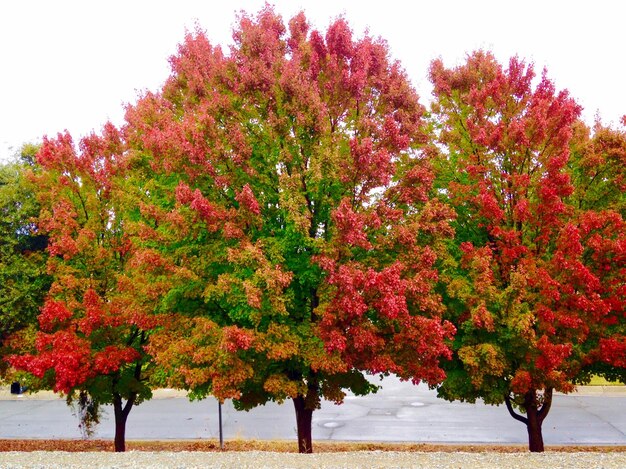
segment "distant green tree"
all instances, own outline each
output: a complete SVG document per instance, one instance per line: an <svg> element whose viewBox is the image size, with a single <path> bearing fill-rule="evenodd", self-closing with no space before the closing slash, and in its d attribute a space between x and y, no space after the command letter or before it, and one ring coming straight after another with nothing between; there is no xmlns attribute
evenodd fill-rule
<svg viewBox="0 0 626 469"><path fill-rule="evenodd" d="M38 149L37 145L25 144L14 160L0 166L0 355L4 355L10 347L9 336L34 325L41 305L50 285L50 278L46 273L46 253L47 237L38 233L34 222L39 213L39 207L32 184L28 180L27 173L36 171L34 156ZM6 362L0 361L0 376L6 371Z"/></svg>

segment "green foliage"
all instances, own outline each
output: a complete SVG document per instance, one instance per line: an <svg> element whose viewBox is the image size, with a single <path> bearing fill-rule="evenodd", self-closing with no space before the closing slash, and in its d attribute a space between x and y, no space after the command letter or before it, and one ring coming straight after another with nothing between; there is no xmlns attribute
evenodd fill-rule
<svg viewBox="0 0 626 469"><path fill-rule="evenodd" d="M47 237L37 231L35 222L40 210L35 193L36 189L28 179L28 174L38 170L33 161L38 147L31 145L26 145L21 149L20 160L0 166L0 350L11 345L4 342L10 335L29 326L36 324L37 315L52 281L46 272L47 254L45 250L47 243ZM1 361L0 369L4 368L5 362Z"/></svg>

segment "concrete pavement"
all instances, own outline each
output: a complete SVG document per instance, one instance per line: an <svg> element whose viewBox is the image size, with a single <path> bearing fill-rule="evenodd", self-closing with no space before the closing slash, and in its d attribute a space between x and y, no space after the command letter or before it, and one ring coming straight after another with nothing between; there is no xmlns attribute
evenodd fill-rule
<svg viewBox="0 0 626 469"><path fill-rule="evenodd" d="M525 426L511 418L505 408L478 404L451 403L438 399L435 392L422 385L417 387L388 376L382 382L383 387L377 394L361 397L347 396L344 404L339 406L326 402L313 415L313 437L317 440L426 442L437 443L479 443L526 444L527 438ZM610 386L585 388L571 395L556 395L551 411L544 423L545 444L595 444L626 445L626 388ZM127 439L205 439L218 437L217 401L211 398L198 402L189 402L180 391L159 390L152 401L145 402L131 411L127 426ZM63 401L50 393L17 397L3 390L0 394L0 438L81 438L77 419ZM248 412L237 412L228 401L223 407L223 426L225 439L294 439L296 434L293 405L288 401L281 405L271 403ZM113 419L111 409L107 407L94 438L113 438Z"/></svg>

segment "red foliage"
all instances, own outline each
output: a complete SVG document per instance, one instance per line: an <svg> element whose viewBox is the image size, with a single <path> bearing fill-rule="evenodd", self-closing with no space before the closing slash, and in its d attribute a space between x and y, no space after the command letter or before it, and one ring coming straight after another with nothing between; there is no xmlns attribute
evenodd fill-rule
<svg viewBox="0 0 626 469"><path fill-rule="evenodd" d="M468 374L475 388L447 389L456 385L451 381L444 384L443 392L455 397L481 396L494 402L502 401L501 383L512 375L508 390L519 394L548 388L568 392L585 368L596 362L624 363L615 357L622 351L614 337L623 337L624 295L619 293L616 278L624 275L623 261L624 223L617 211L604 209L602 203L585 201L584 196L594 196L592 183L602 181L593 165L609 160L582 138L577 119L581 109L565 91L557 92L544 72L535 87L533 67L513 57L505 70L491 54L481 51L471 54L464 65L447 70L439 59L433 62L430 72L436 98L433 109L441 129L440 138L442 149L440 164L447 172L441 180L450 181L444 189L458 215L459 269L446 273L452 303L451 316L458 326L459 370ZM482 367L476 367L474 351L484 347L496 350L500 358ZM603 136L614 156L621 153L618 135L607 131ZM618 177L609 164L601 177ZM583 152L583 157L572 155L572 151Z"/></svg>
<svg viewBox="0 0 626 469"><path fill-rule="evenodd" d="M57 326L72 318L73 315L71 311L67 309L63 302L50 299L48 299L42 308L41 313L39 316L39 324L42 331L46 332L50 332Z"/></svg>

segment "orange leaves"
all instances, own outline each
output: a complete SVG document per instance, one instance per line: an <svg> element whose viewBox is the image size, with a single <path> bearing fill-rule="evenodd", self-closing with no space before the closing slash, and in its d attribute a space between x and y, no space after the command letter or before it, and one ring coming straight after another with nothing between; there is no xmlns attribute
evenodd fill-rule
<svg viewBox="0 0 626 469"><path fill-rule="evenodd" d="M262 290L254 285L251 281L245 280L243 284L244 289L247 300L248 305L259 310L262 306Z"/></svg>
<svg viewBox="0 0 626 469"><path fill-rule="evenodd" d="M202 220L206 222L208 226L213 226L218 218L218 213L214 206L207 199L203 197L200 191L197 188L193 193L192 199L190 203L190 208L196 211Z"/></svg>
<svg viewBox="0 0 626 469"><path fill-rule="evenodd" d="M402 319L408 314L408 310L406 298L406 283L401 277L403 273L403 266L397 262L391 266L384 269L380 272L368 271L367 279L364 286L364 290L374 297L372 305L380 314L390 319Z"/></svg>
<svg viewBox="0 0 626 469"><path fill-rule="evenodd" d="M57 134L57 139L51 139L44 137L41 148L37 155L37 160L40 165L45 168L60 170L72 167L76 160L76 154L73 140L69 133L67 132Z"/></svg>
<svg viewBox="0 0 626 469"><path fill-rule="evenodd" d="M363 182L362 192L365 193L375 187L385 186L389 184L392 175L394 171L394 166L391 160L391 154L384 148L375 149L372 138L365 138L360 141L354 138L349 141L352 167L351 167L348 160L344 161L343 179L347 182L357 174Z"/></svg>
<svg viewBox="0 0 626 469"><path fill-rule="evenodd" d="M425 202L430 198L429 195L434 179L434 174L432 170L424 165L420 162L412 167L400 180L398 185L391 188L393 194L398 196L400 201L407 204Z"/></svg>
<svg viewBox="0 0 626 469"><path fill-rule="evenodd" d="M476 328L483 328L490 332L494 332L494 322L493 317L487 308L484 302L481 302L477 307L472 310L471 314L472 322Z"/></svg>
<svg viewBox="0 0 626 469"><path fill-rule="evenodd" d="M178 45L177 55L171 57L169 61L173 72L175 73L179 86L183 86L195 95L203 95L208 92L206 84L207 80L222 73L221 69L223 66L223 55L220 47L213 47L209 42L205 35L198 31L197 34L187 33L184 42Z"/></svg>
<svg viewBox="0 0 626 469"><path fill-rule="evenodd" d="M235 326L230 326L222 328L223 340L223 346L228 352L233 353L239 350L247 350L254 344L254 336L252 332Z"/></svg>
<svg viewBox="0 0 626 469"><path fill-rule="evenodd" d="M537 368L544 371L550 371L559 369L572 352L572 344L555 344L551 343L549 338L544 334L536 343L536 347L540 354L536 361Z"/></svg>
<svg viewBox="0 0 626 469"><path fill-rule="evenodd" d="M525 394L531 390L531 389L535 389L535 385L533 385L533 380L531 375L528 371L522 370L517 370L511 382L511 389L514 393L521 394Z"/></svg>
<svg viewBox="0 0 626 469"><path fill-rule="evenodd" d="M480 295L493 291L495 281L493 269L493 252L488 246L476 248L470 242L463 242L460 246L462 253L461 265L470 271L470 275L472 275L475 290Z"/></svg>
<svg viewBox="0 0 626 469"><path fill-rule="evenodd" d="M26 370L41 378L50 370L54 370L54 391L68 393L75 387L82 384L94 375L90 354L89 342L68 331L60 331L52 334L39 333L36 340L37 354L9 357L11 364L17 368Z"/></svg>
<svg viewBox="0 0 626 469"><path fill-rule="evenodd" d="M448 71L439 60L431 66L431 79L435 85L437 101L433 107L444 130L441 134L441 141L446 147L446 153L455 155L455 168L467 168L468 177L448 186L452 200L468 199L467 194L472 194L470 210L481 217L478 221L492 234L496 242L500 241L496 228L502 233L513 227L519 231L532 229L537 242L547 243L554 236L555 230L569 210L564 200L571 194L573 188L566 170L573 125L581 109L565 92L556 94L552 83L544 75L536 88L532 88L533 68L516 58L511 59L508 69L503 69L492 54L479 51L469 56L466 64Z"/></svg>
<svg viewBox="0 0 626 469"><path fill-rule="evenodd" d="M367 311L368 306L362 293L365 286L366 274L355 265L341 265L335 273L331 274L328 280L329 284L336 286L337 292L329 309L325 312L322 324L333 321L336 314L337 319L350 321L363 315Z"/></svg>
<svg viewBox="0 0 626 469"><path fill-rule="evenodd" d="M327 281L336 288L329 302L325 307L320 327L320 333L328 352L338 353L348 366L368 370L373 373L392 372L416 382L423 379L432 384L438 383L445 375L439 367L439 360L451 354L444 341L453 334L454 328L449 324L441 324L439 317L440 305L432 291L432 279L426 280L419 275L425 272L411 270L397 262L379 271L369 268L365 270L356 263L334 266L325 261L321 264L332 269Z"/></svg>
<svg viewBox="0 0 626 469"><path fill-rule="evenodd" d="M216 398L221 400L230 399L237 399L241 398L243 385L247 382L254 376L255 371L251 363L234 356L230 356L228 360L224 360L219 367L209 368L209 372L210 380L206 380L201 384L211 383L211 392ZM192 382L189 386L193 386Z"/></svg>
<svg viewBox="0 0 626 469"><path fill-rule="evenodd" d="M139 270L143 270L153 272L166 272L171 270L171 265L168 259L161 255L157 250L151 249L142 249L136 251L130 262L130 267Z"/></svg>
<svg viewBox="0 0 626 469"><path fill-rule="evenodd" d="M162 270L167 268L158 258L137 249L137 244L151 239L152 235L139 239L136 228L142 224L128 217L128 213L160 221L161 214L141 200L130 201L129 181L135 182L135 174L129 178L128 150L125 135L108 122L100 135L93 134L82 139L76 149L68 133L53 140L47 139L40 155L41 166L36 173L37 194L42 207L39 222L40 232L49 237L48 271L54 279L40 316L41 331L37 340L37 353L23 356L15 365L46 379L43 383L60 392L70 393L76 390L101 393L112 390L106 387L114 380L125 384L145 377L136 375L135 368L125 365L147 359L143 348L146 338L146 331L155 326L155 321L146 320L146 312L155 309L140 303L146 298L139 293L137 278L127 281L132 272ZM127 380L119 378L129 369L133 370Z"/></svg>
<svg viewBox="0 0 626 469"><path fill-rule="evenodd" d="M78 215L76 210L68 199L62 198L61 200L55 201L51 211L43 204L39 225L43 232L49 233L50 239L48 250L52 256L60 255L67 260L75 256L79 251L79 247L75 238L77 232L80 228L77 221Z"/></svg>
<svg viewBox="0 0 626 469"><path fill-rule="evenodd" d="M267 332L263 333L259 333L259 338L257 347L259 351L264 352L268 359L274 361L283 361L300 356L303 352L299 346L300 338L286 325L275 323L271 323L268 327Z"/></svg>
<svg viewBox="0 0 626 469"><path fill-rule="evenodd" d="M88 289L83 298L83 303L85 310L84 317L79 322L80 330L87 336L92 333L93 330L102 326L103 318L104 313L102 309L102 303L101 299L93 289Z"/></svg>
<svg viewBox="0 0 626 469"><path fill-rule="evenodd" d="M212 394L219 399L239 398L241 394L241 386L254 375L254 370L250 362L242 358L242 354L255 353L255 347L262 346L253 330L232 326L221 327L209 319L201 317L190 318L172 315L164 324L164 328L157 331L152 335L147 350L154 356L157 363L168 373L171 384L197 389L210 386Z"/></svg>

